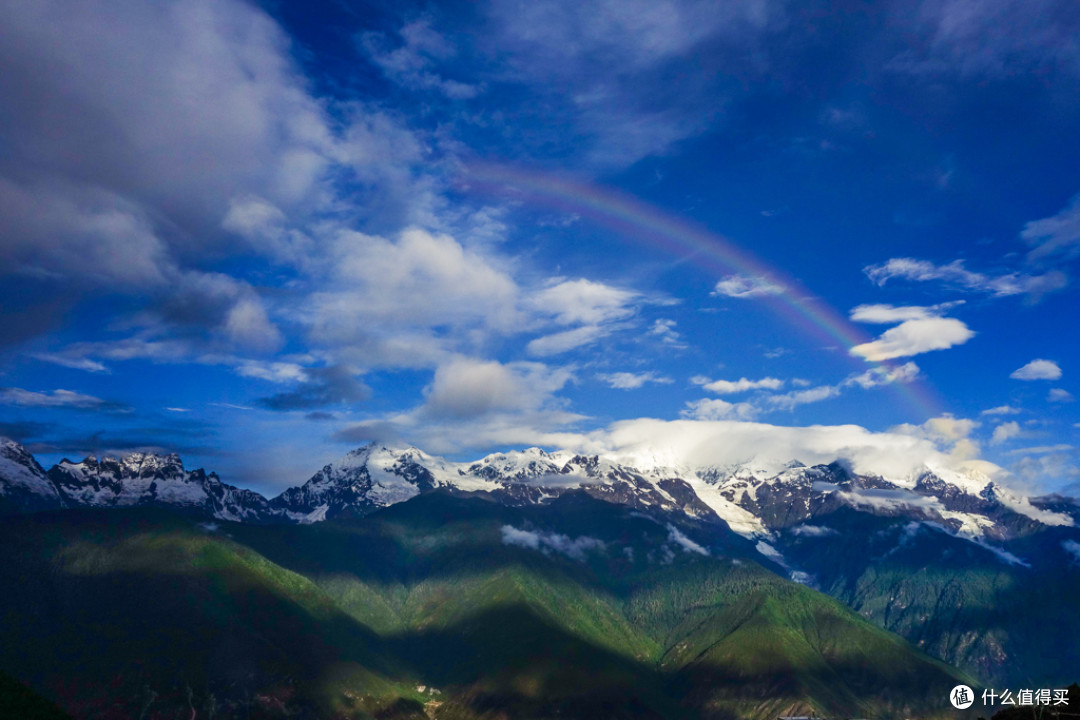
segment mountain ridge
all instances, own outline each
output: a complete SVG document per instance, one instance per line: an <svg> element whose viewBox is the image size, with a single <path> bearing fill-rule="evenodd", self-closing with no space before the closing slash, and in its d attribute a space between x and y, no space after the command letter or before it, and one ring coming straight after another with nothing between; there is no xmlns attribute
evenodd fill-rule
<svg viewBox="0 0 1080 720"><path fill-rule="evenodd" d="M1021 496L983 476L960 476L944 469L925 468L911 476L895 477L857 473L844 461L812 466L789 460L775 474L760 465L682 467L656 464L645 470L624 465L610 457L537 449L492 454L473 462L452 462L413 447L371 443L318 470L308 481L271 498L225 484L213 473L186 470L177 455L138 455L60 463L45 472L26 449L8 441L0 447L0 507L9 513L80 509L158 507L194 514L209 522L237 522L245 526L299 526L366 517L436 493L480 497L505 507L542 507L574 495L585 496L676 528L683 522L699 523L716 543L739 549L777 574L829 594L881 628L892 630L942 659L989 680L1056 678L1060 668L1039 647L1055 641L1054 628L1080 628L1068 599L1080 596L1080 507L1071 498ZM555 552L572 538L533 538L528 541ZM1047 621L1031 619L1021 609L1040 602ZM1011 607L1009 612L987 614L985 607ZM1046 593L1062 602L1045 605Z"/></svg>
<svg viewBox="0 0 1080 720"><path fill-rule="evenodd" d="M1063 498L1022 496L977 472L965 474L927 466L913 476L896 478L854 473L841 461L809 467L791 459L775 474L751 463L734 466L677 466L657 464L641 469L601 455L584 455L564 450L550 452L537 448L491 454L471 462L450 462L412 446L371 443L318 470L310 479L271 498L222 482L216 473L185 469L178 454L131 453L120 458L89 456L78 463L63 459L46 472L26 449L12 440L0 439L0 493L17 512L68 507L115 507L154 504L200 509L222 520L316 522L343 512L362 515L440 487L461 492L488 492L508 504L544 502L572 487L618 504L721 520L742 536L766 538L775 531L807 521L824 510L846 505L881 514L900 515L939 524L959 536L978 541L1012 539L1042 526L1075 526L1080 512Z"/></svg>

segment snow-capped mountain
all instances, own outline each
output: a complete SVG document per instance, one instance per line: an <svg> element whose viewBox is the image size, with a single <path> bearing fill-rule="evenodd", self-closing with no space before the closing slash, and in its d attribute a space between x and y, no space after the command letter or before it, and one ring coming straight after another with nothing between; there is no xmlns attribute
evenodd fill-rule
<svg viewBox="0 0 1080 720"><path fill-rule="evenodd" d="M177 454L162 455L133 453L119 459L107 457L100 460L92 456L77 463L64 459L48 471L47 478L56 489L65 507L109 507L164 506L198 511L220 519L240 521L265 519L270 515L267 500L257 493L222 483L216 474L199 469L188 471Z"/></svg>
<svg viewBox="0 0 1080 720"><path fill-rule="evenodd" d="M480 481L472 483L459 474L457 466L440 458L430 456L415 448L394 448L373 444L350 452L341 461L325 466L301 486L288 489L272 501L273 508L283 512L285 517L301 523L315 522L343 514L363 515L438 488L457 489L467 491L492 489L493 485Z"/></svg>
<svg viewBox="0 0 1080 720"><path fill-rule="evenodd" d="M7 440L0 447L0 495L14 512L66 507L176 506L226 520L311 523L343 515L361 516L434 490L469 493L482 492L507 505L543 504L569 491L579 491L601 500L648 512L675 513L708 522L723 522L740 536L768 544L786 530L829 519L840 508L934 525L953 535L983 544L1021 537L1044 527L1076 525L1075 504L1022 497L979 473L926 467L911 476L892 478L855 473L839 462L808 467L794 460L773 465L757 462L725 467L689 467L665 458L642 469L620 463L616 459L535 448L489 455L474 462L452 462L412 447L372 444L351 452L315 473L307 482L269 501L255 492L223 484L215 473L185 470L178 455L131 454L119 459L89 457L77 463L64 460L45 473L23 446Z"/></svg>
<svg viewBox="0 0 1080 720"><path fill-rule="evenodd" d="M45 472L32 455L21 444L5 438L0 438L0 511L19 512L29 512L56 509L64 506L63 500L54 483L50 481Z"/></svg>
<svg viewBox="0 0 1080 720"><path fill-rule="evenodd" d="M694 534L693 551L738 562L751 557L766 569L827 593L879 626L895 631L932 654L996 678L1015 675L1039 664L1045 639L1032 643L1027 637L1050 637L1038 623L1015 609L1033 607L1034 598L1048 598L1058 623L1071 628L1080 566L1080 506L1073 497L1027 498L979 471L927 466L897 477L856 472L844 461L807 466L796 461L696 467L660 451L652 456L608 457L534 448L490 455L471 462L455 462L406 446L374 444L353 451L273 499L224 484L212 472L186 470L178 456L135 453L122 457L60 462L46 473L26 449L10 441L0 441L0 513L31 512L61 508L169 506L205 517L249 523L316 523L337 518L359 518L428 493L481 494L492 501L513 506L546 506L569 517L575 507L592 507L584 498L558 498L572 492L630 509L609 517L644 516L667 527L675 544L683 528ZM1003 608L989 621L985 608ZM588 526L592 517L575 519Z"/></svg>

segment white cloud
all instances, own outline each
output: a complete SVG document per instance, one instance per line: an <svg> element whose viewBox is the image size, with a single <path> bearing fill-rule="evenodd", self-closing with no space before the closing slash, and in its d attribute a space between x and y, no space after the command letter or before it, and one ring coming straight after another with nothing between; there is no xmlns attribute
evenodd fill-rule
<svg viewBox="0 0 1080 720"><path fill-rule="evenodd" d="M736 381L722 380L708 381L704 378L694 378L707 381L701 383L706 390L719 394L733 394L758 389L777 390L783 386L784 381L776 378L768 377L757 380L750 380L744 377Z"/></svg>
<svg viewBox="0 0 1080 720"><path fill-rule="evenodd" d="M0 82L5 97L18 100L4 117L5 134L20 137L19 152L7 155L5 173L13 163L32 163L40 171L35 180L20 186L32 202L22 207L31 211L45 203L61 212L38 220L53 223L81 200L89 215L115 231L127 224L129 254L111 253L112 268L100 266L111 278L122 272L131 278L167 262L144 208L166 209L168 218L192 231L216 228L238 186L259 187L262 195L289 205L309 198L334 148L324 110L305 90L303 79L289 58L287 37L267 15L245 3L196 1L188 3L128 4L119 15L112 3L86 2L73 9L61 3L6 4L3 11L2 65L16 70ZM62 251L79 239L67 232L48 241ZM6 239L16 243L34 228L23 223L20 233ZM63 258L44 258L55 268ZM184 242L206 242L191 235ZM64 179L80 178L76 185Z"/></svg>
<svg viewBox="0 0 1080 720"><path fill-rule="evenodd" d="M635 314L639 294L585 279L569 281L556 279L551 284L529 296L525 305L541 319L560 325L581 325L575 328L544 335L529 342L526 349L531 356L544 357L560 354L592 343L614 331L620 323Z"/></svg>
<svg viewBox="0 0 1080 720"><path fill-rule="evenodd" d="M919 377L921 370L915 363L910 361L902 365L890 367L881 367L873 368L863 373L851 376L841 384L845 386L858 385L864 389L868 389L897 382L912 382Z"/></svg>
<svg viewBox="0 0 1080 720"><path fill-rule="evenodd" d="M878 324L886 324L901 323L906 321L930 319L940 317L944 311L963 303L963 300L931 306L894 306L886 304L859 305L851 310L850 317L853 321Z"/></svg>
<svg viewBox="0 0 1080 720"><path fill-rule="evenodd" d="M611 328L596 326L583 326L578 328L545 335L531 340L526 346L526 350L529 355L536 357L547 357L570 351L590 344L610 334Z"/></svg>
<svg viewBox="0 0 1080 720"><path fill-rule="evenodd" d="M309 328L309 339L325 347L335 348L342 358L359 365L430 366L462 348L458 344L491 335L517 332L525 317L519 308L520 289L514 279L489 256L465 247L453 237L412 228L400 234L396 241L346 230L335 232L330 248L326 281L293 311L298 321ZM448 327L456 331L450 336L444 330Z"/></svg>
<svg viewBox="0 0 1080 720"><path fill-rule="evenodd" d="M975 334L962 321L951 318L933 318L922 320L910 320L886 331L877 340L855 346L851 349L851 353L876 362L938 350L947 349L966 342Z"/></svg>
<svg viewBox="0 0 1080 720"><path fill-rule="evenodd" d="M284 211L263 198L253 195L242 195L232 198L222 223L222 228L246 240L252 250L258 254L286 264L300 267L307 266L309 257L316 249L314 240L299 230L287 228L288 221Z"/></svg>
<svg viewBox="0 0 1080 720"><path fill-rule="evenodd" d="M895 307L888 305L865 305L854 308L851 314L852 319L865 322L884 323L900 321L899 325L886 331L876 340L858 345L851 349L851 354L863 357L870 361L879 362L901 357L906 357L936 350L947 349L966 342L976 334L961 321L953 318L940 317L939 313L953 305L953 303L928 307L913 306L909 307Z"/></svg>
<svg viewBox="0 0 1080 720"><path fill-rule="evenodd" d="M1058 380L1062 375L1061 369L1056 362L1044 359L1035 359L1010 374L1010 378L1027 381L1042 380Z"/></svg>
<svg viewBox="0 0 1080 720"><path fill-rule="evenodd" d="M998 445L1020 435L1022 430L1017 422L1013 421L999 424L994 430L990 441L991 445Z"/></svg>
<svg viewBox="0 0 1080 720"><path fill-rule="evenodd" d="M49 408L68 408L84 410L100 410L127 411L131 409L96 397L63 389L58 389L51 392L38 392L12 387L0 388L0 404L12 405L26 407Z"/></svg>
<svg viewBox="0 0 1080 720"><path fill-rule="evenodd" d="M749 298L780 294L784 292L784 288L778 283L767 277L733 274L725 277L717 283L711 295L739 298Z"/></svg>
<svg viewBox="0 0 1080 720"><path fill-rule="evenodd" d="M1031 448L1009 468L1016 478L1032 487L1045 488L1051 491L1061 491L1070 492L1070 485L1073 492L1080 487L1080 466L1077 462L1076 450L1073 446L1064 447L1051 446Z"/></svg>
<svg viewBox="0 0 1080 720"><path fill-rule="evenodd" d="M730 419L752 419L761 413L761 409L750 403L732 403L719 399L706 398L695 401L688 402L686 408L681 414L683 418L691 418L697 420L710 421Z"/></svg>
<svg viewBox="0 0 1080 720"><path fill-rule="evenodd" d="M431 192L412 170L426 153L411 133L385 115L355 105L344 109L314 96L293 57L289 38L272 18L254 4L230 0L152 3L88 1L74 8L52 0L9 4L0 7L0 64L12 71L0 76L0 90L11 108L0 119L0 135L18 139L0 159L0 270L50 280L50 293L73 305L87 289L140 297L147 307L136 326L157 328L158 335L183 334L192 348L262 353L283 342L264 294L244 280L207 270L225 258L252 254L302 268L321 253L317 240L290 224L308 222L328 208L397 226L430 206ZM338 197L333 178L348 175L353 181L348 198ZM191 287L211 287L208 298L199 300Z"/></svg>
<svg viewBox="0 0 1080 720"><path fill-rule="evenodd" d="M275 362L243 361L236 369L237 373L245 377L257 378L276 383L300 382L307 378L304 367L298 364L290 362Z"/></svg>
<svg viewBox="0 0 1080 720"><path fill-rule="evenodd" d="M426 392L425 415L452 418L470 418L492 413L535 410L551 400L552 394L563 388L573 377L569 369L553 369L540 363L517 362L504 365L496 361L485 361L468 358L458 358L437 367L433 380Z"/></svg>
<svg viewBox="0 0 1080 720"><path fill-rule="evenodd" d="M551 316L556 323L564 325L597 325L627 318L635 312L633 305L639 294L585 279L559 281L535 293L530 299L530 305L539 313Z"/></svg>
<svg viewBox="0 0 1080 720"><path fill-rule="evenodd" d="M810 537L821 537L836 536L841 534L834 529L822 526L806 525L800 525L789 528L788 532L797 536Z"/></svg>
<svg viewBox="0 0 1080 720"><path fill-rule="evenodd" d="M1064 288L1068 283L1068 278L1063 272L1055 270L1039 275L1033 275L1015 272L997 275L990 275L971 271L965 268L962 259L943 265L936 265L929 261L912 258L892 258L884 263L865 267L864 271L877 285L883 285L890 280L897 279L920 282L939 281L954 287L980 292L986 292L998 297L1025 295L1037 300L1046 294Z"/></svg>
<svg viewBox="0 0 1080 720"><path fill-rule="evenodd" d="M30 355L36 359L51 363L65 367L82 370L89 372L108 372L108 368L102 363L83 357L75 357L62 354L42 353Z"/></svg>
<svg viewBox="0 0 1080 720"><path fill-rule="evenodd" d="M675 349L685 349L687 346L681 339L680 333L675 330L677 324L675 320L661 318L655 320L649 331L649 335L659 339L661 343Z"/></svg>
<svg viewBox="0 0 1080 720"><path fill-rule="evenodd" d="M1008 415L1017 414L1021 411L1008 405L1002 405L982 411L981 415Z"/></svg>
<svg viewBox="0 0 1080 720"><path fill-rule="evenodd" d="M670 384L674 381L668 377L659 375L652 371L639 373L621 372L596 375L599 379L605 382L615 389L622 389L626 390L639 388L647 383L666 384Z"/></svg>
<svg viewBox="0 0 1080 720"><path fill-rule="evenodd" d="M793 391L784 394L769 396L763 401L770 407L787 410L791 410L798 406L818 402L838 396L841 392L841 386L835 386L827 385L810 388L805 390Z"/></svg>
<svg viewBox="0 0 1080 720"><path fill-rule="evenodd" d="M823 385L811 387L808 381L797 379L791 381L792 385L803 388L780 394L768 394L751 402L731 403L722 400L704 399L688 403L686 409L681 413L683 417L705 420L736 419L752 419L768 411L791 410L798 406L818 402L839 396L845 389L855 386L868 389L897 382L912 382L919 376L920 370L915 363L909 362L901 366L874 368L863 373L854 375L835 385ZM741 379L737 381L711 381L703 376L696 376L690 379L694 384L701 385L706 389L721 393L736 393L753 389L764 390L779 389L785 382L775 378L756 380Z"/></svg>
<svg viewBox="0 0 1080 720"><path fill-rule="evenodd" d="M1049 391L1047 400L1050 402L1072 402L1073 398L1072 394L1065 390L1060 388L1054 388Z"/></svg>
<svg viewBox="0 0 1080 720"><path fill-rule="evenodd" d="M669 531L669 541L670 541L680 546L684 552L706 556L710 555L709 550L692 540L683 533L677 529L674 525L668 524L667 527Z"/></svg>
<svg viewBox="0 0 1080 720"><path fill-rule="evenodd" d="M895 432L873 432L855 425L788 427L753 422L676 420L672 421L642 418L617 422L605 429L582 436L572 448L585 452L605 454L636 467L726 465L761 459L764 464L773 463L778 471L793 458L810 465L843 459L849 461L856 472L880 474L887 477L902 478L928 463L936 463L949 467L955 466L953 460L925 437Z"/></svg>
<svg viewBox="0 0 1080 720"><path fill-rule="evenodd" d="M1033 247L1028 256L1032 260L1044 260L1059 254L1066 258L1075 257L1080 251L1080 194L1071 199L1070 204L1054 216L1026 223L1020 237Z"/></svg>
<svg viewBox="0 0 1080 720"><path fill-rule="evenodd" d="M563 534L541 531L535 531L515 528L509 525L503 525L501 529L502 542L507 545L511 545L539 551L547 553L553 551L583 563L586 559L586 552L606 551L606 543L596 538L585 536L573 538Z"/></svg>
<svg viewBox="0 0 1080 720"><path fill-rule="evenodd" d="M970 437L974 431L981 426L980 422L964 418L957 418L949 414L928 419L921 425L904 424L891 428L890 432L922 438L932 442L934 446L949 454L951 461L962 462L974 459L979 454L979 444Z"/></svg>

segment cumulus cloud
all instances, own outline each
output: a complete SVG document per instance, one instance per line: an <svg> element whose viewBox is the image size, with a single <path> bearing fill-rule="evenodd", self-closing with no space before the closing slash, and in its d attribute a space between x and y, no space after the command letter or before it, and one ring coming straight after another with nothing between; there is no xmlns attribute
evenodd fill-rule
<svg viewBox="0 0 1080 720"><path fill-rule="evenodd" d="M665 346L675 349L685 349L687 346L681 339L680 333L674 329L677 325L675 320L661 318L655 320L648 333L651 336L657 339Z"/></svg>
<svg viewBox="0 0 1080 720"><path fill-rule="evenodd" d="M1042 380L1056 380L1061 378L1062 372L1057 363L1051 360L1041 359L1035 359L1010 374L1010 378L1027 381Z"/></svg>
<svg viewBox="0 0 1080 720"><path fill-rule="evenodd" d="M297 313L297 319L308 326L312 341L349 353L347 358L356 364L430 367L454 349L450 340L443 338L439 328L451 327L466 336L470 330L489 332L510 332L521 317L518 307L519 287L512 277L479 252L467 249L453 237L411 228L393 240L342 229L336 233L329 254L329 289L313 292Z"/></svg>
<svg viewBox="0 0 1080 720"><path fill-rule="evenodd" d="M575 381L574 368L552 366L536 362L501 362L455 355L437 366L431 382L424 390L424 401L410 410L352 422L335 430L330 438L336 441L355 443L369 440L406 439L430 451L444 453L460 452L465 449L520 445L529 446L563 447L574 443L579 436L566 429L581 422L586 417L568 410L566 401L558 393L567 383Z"/></svg>
<svg viewBox="0 0 1080 720"><path fill-rule="evenodd" d="M888 330L875 341L858 345L852 348L851 353L865 358L870 361L882 361L902 357L906 357L936 350L947 349L966 342L975 334L962 321L951 318L929 318L931 319L907 321L896 327Z"/></svg>
<svg viewBox="0 0 1080 720"><path fill-rule="evenodd" d="M886 304L877 304L859 305L851 310L850 317L853 321L878 324L885 324L902 323L906 321L930 319L939 317L948 309L963 304L961 300L949 303L944 303L932 306L894 306Z"/></svg>
<svg viewBox="0 0 1080 720"><path fill-rule="evenodd" d="M939 281L949 286L977 292L985 292L998 297L1025 295L1036 301L1046 294L1064 288L1068 283L1068 278L1063 272L1055 270L1036 275L1015 272L995 275L974 272L967 269L961 259L939 266L929 261L912 258L892 258L884 263L865 267L864 271L872 281L881 286L894 279L921 282Z"/></svg>
<svg viewBox="0 0 1080 720"><path fill-rule="evenodd" d="M845 386L857 385L863 389L867 389L899 382L903 383L912 382L918 378L921 372L919 367L912 361L899 366L884 366L871 369L865 372L851 376L844 381Z"/></svg>
<svg viewBox="0 0 1080 720"><path fill-rule="evenodd" d="M751 401L736 403L715 399L705 399L689 402L682 413L682 417L703 420L740 419L752 419L766 412L781 410L789 411L799 406L822 401L839 396L848 388L856 386L869 389L898 382L911 382L918 378L920 371L915 363L909 362L899 366L882 366L851 376L834 385L822 385L811 387L808 381L797 379L792 380L791 384L802 389L781 393L765 394ZM784 381L774 378L765 378L760 380L712 381L703 376L694 376L690 381L714 392L735 393L755 389L764 391L782 388Z"/></svg>
<svg viewBox="0 0 1080 720"><path fill-rule="evenodd" d="M202 256L212 262L239 249L219 227L237 197L256 194L272 206L296 209L319 202L325 190L322 180L328 165L341 161L342 138L335 135L324 105L310 95L290 56L288 39L269 16L246 2L124 3L122 13L112 3L88 2L73 8L54 2L6 4L0 11L0 64L12 70L0 79L0 89L12 109L0 119L0 134L18 139L0 161L0 271L65 282L49 284L51 293L100 289L148 298L152 306L174 300L174 292L201 281L224 284L197 264ZM231 292L216 296L222 304L214 325L222 339L255 345L259 351L279 341L256 289L234 277Z"/></svg>
<svg viewBox="0 0 1080 720"><path fill-rule="evenodd" d="M725 277L717 283L711 295L739 298L750 298L780 294L784 292L784 288L777 282L767 277L733 274Z"/></svg>
<svg viewBox="0 0 1080 720"><path fill-rule="evenodd" d="M1007 441L1020 435L1021 429L1018 423L1014 421L999 424L994 430L990 441L991 445L997 445Z"/></svg>
<svg viewBox="0 0 1080 720"><path fill-rule="evenodd" d="M558 281L539 291L531 298L530 303L538 312L551 316L556 323L564 325L597 325L626 318L634 313L633 303L639 297L636 293L585 279Z"/></svg>
<svg viewBox="0 0 1080 720"><path fill-rule="evenodd" d="M426 391L425 414L436 417L469 418L492 413L535 410L551 400L551 396L574 377L569 369L553 369L543 364L522 362L505 364L468 358L458 358L437 367L433 381Z"/></svg>
<svg viewBox="0 0 1080 720"><path fill-rule="evenodd" d="M1009 467L1016 478L1032 487L1043 487L1053 491L1071 492L1075 495L1080 495L1080 467L1077 461L1076 449L1072 447L1049 446L1030 448Z"/></svg>
<svg viewBox="0 0 1080 720"><path fill-rule="evenodd" d="M556 552L579 562L585 562L588 552L602 552L606 550L606 543L596 538L585 536L573 538L566 535L557 533L516 528L510 525L503 525L501 529L502 542L507 545L517 546L546 553Z"/></svg>
<svg viewBox="0 0 1080 720"><path fill-rule="evenodd" d="M666 384L670 384L674 381L668 377L660 375L653 371L641 372L643 373L620 372L597 375L598 379L602 380L613 388L627 390L640 388L647 383Z"/></svg>
<svg viewBox="0 0 1080 720"><path fill-rule="evenodd" d="M1049 391L1047 399L1050 402L1062 403L1067 402L1072 402L1073 398L1072 394L1065 390L1060 388L1054 388Z"/></svg>
<svg viewBox="0 0 1080 720"><path fill-rule="evenodd" d="M953 306L953 303L928 307L913 306L905 307L896 307L889 305L864 305L854 308L851 313L852 320L876 323L900 322L898 326L888 329L877 340L857 345L850 350L851 354L863 357L869 361L878 362L950 348L965 343L976 334L961 321L953 318L940 317L940 313Z"/></svg>
<svg viewBox="0 0 1080 720"><path fill-rule="evenodd" d="M777 390L783 386L784 380L768 377L757 380L751 380L744 377L734 381L726 380L720 380L710 381L706 378L694 378L695 384L701 384L705 390L718 394L733 394L758 389Z"/></svg>
<svg viewBox="0 0 1080 720"><path fill-rule="evenodd" d="M979 452L979 444L971 438L973 432L982 425L977 421L965 418L957 418L950 414L930 418L921 425L903 424L893 427L890 432L910 435L928 440L938 447L945 450L953 461L962 462L975 458Z"/></svg>

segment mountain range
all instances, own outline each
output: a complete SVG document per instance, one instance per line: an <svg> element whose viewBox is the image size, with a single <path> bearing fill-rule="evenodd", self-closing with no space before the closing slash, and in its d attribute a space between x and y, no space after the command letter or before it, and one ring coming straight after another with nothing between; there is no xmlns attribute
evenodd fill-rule
<svg viewBox="0 0 1080 720"><path fill-rule="evenodd" d="M198 693L245 717L261 687L292 713L301 696L337 713L354 706L358 717L550 717L591 715L599 701L618 717L766 717L780 712L861 715L933 714L950 683L1065 687L1080 664L1075 600L1080 597L1080 507L1072 497L1026 497L981 475L928 467L903 478L858 474L842 461L809 467L797 462L691 467L531 449L454 463L413 448L374 444L358 449L273 499L223 483L214 473L185 469L178 455L131 454L124 457L63 461L46 471L18 442L1 441L0 508L11 516L4 524L19 572L41 584L5 602L27 631L58 633L55 618L73 612L66 599L44 616L34 603L91 585L100 613L144 616L100 577L168 592L173 615L139 621L174 628L177 638L193 626L216 626L236 608L239 579L218 577L241 567L271 607L306 607L302 636L320 637L317 651L268 628L231 629L246 657L264 657L258 643L271 642L280 661L250 669L251 679L223 686L208 676L163 690L181 670L155 668L144 654L137 664L159 707L194 712ZM92 717L110 697L87 689L107 680L87 671L81 695L50 669L59 658L24 652L0 656L1 669L49 689L80 716ZM315 652L326 674L339 656L374 691L347 704L287 659ZM587 658L611 684L592 694L558 669L566 655ZM525 629L514 652L486 634L491 627ZM76 623L64 623L62 633L89 647L102 640ZM177 599L192 594L219 599L195 610ZM218 662L185 639L186 654L213 665ZM461 667L446 658L462 654L476 659ZM444 698L416 687L446 687ZM124 680L126 698L143 691Z"/></svg>

